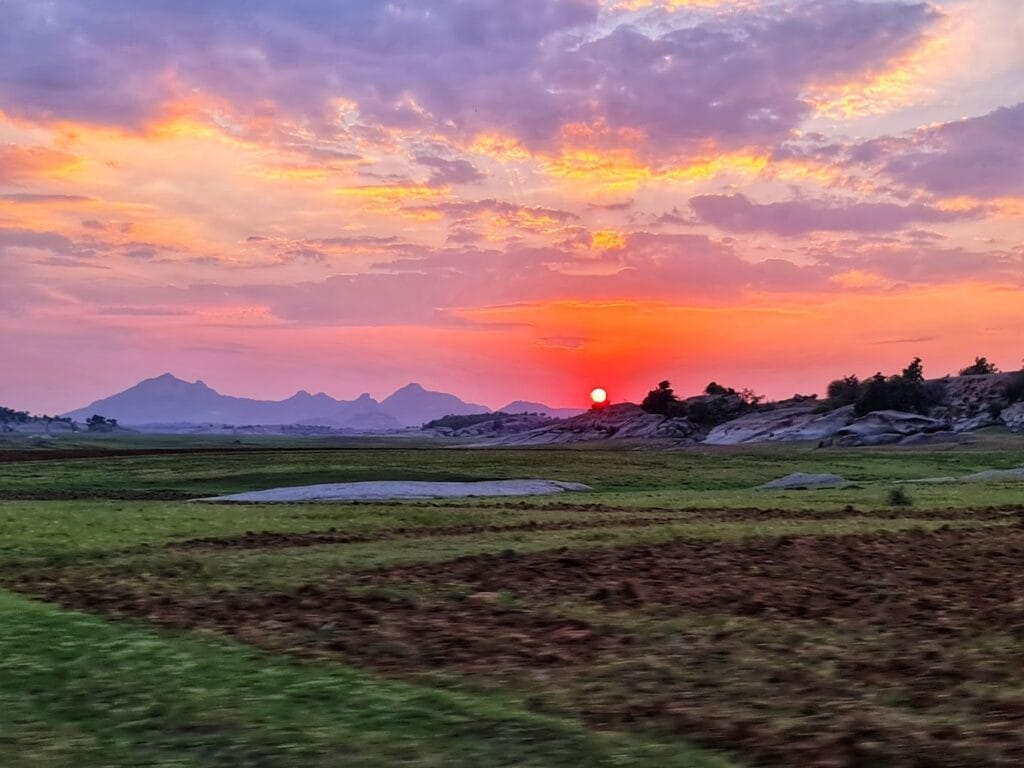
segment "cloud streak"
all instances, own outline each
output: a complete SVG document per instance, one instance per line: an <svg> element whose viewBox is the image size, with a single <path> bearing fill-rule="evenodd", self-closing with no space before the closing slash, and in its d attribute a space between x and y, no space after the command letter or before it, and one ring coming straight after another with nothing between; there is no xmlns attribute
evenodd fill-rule
<svg viewBox="0 0 1024 768"><path fill-rule="evenodd" d="M963 210L945 210L919 203L905 205L848 201L834 203L812 200L799 200L761 204L755 203L742 194L727 195L707 195L691 198L690 205L699 221L729 232L740 233L764 232L785 237L797 237L816 232L849 232L870 234L890 232L904 228L912 224L933 224L980 218L983 212L982 208L971 208Z"/></svg>

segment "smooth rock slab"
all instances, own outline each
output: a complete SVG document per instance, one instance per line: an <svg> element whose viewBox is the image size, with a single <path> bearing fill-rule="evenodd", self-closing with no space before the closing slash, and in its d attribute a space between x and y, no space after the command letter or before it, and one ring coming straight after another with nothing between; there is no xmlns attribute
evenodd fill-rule
<svg viewBox="0 0 1024 768"><path fill-rule="evenodd" d="M963 476L955 477L951 476L919 479L907 481L913 483L947 483L982 482L1024 481L1024 467L1003 470L991 469Z"/></svg>
<svg viewBox="0 0 1024 768"><path fill-rule="evenodd" d="M769 482L757 487L757 490L792 490L818 488L833 488L848 485L849 481L842 477L834 474L814 474L797 472Z"/></svg>
<svg viewBox="0 0 1024 768"><path fill-rule="evenodd" d="M325 484L277 488L201 499L201 501L251 503L277 503L323 501L383 500L516 496L553 494L569 491L591 491L592 487L579 483L534 479L518 479L470 482L390 481L377 481Z"/></svg>

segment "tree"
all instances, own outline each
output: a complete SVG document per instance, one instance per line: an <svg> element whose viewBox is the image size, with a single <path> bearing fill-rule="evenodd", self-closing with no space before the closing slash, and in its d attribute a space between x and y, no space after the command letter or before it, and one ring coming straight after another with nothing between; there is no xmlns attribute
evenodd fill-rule
<svg viewBox="0 0 1024 768"><path fill-rule="evenodd" d="M862 416L874 411L891 410L924 413L942 397L941 389L933 393L924 381L922 360L916 357L901 373L887 378L880 372L861 384L861 393L856 402L855 415Z"/></svg>
<svg viewBox="0 0 1024 768"><path fill-rule="evenodd" d="M736 394L735 390L731 388L727 388L721 385L716 382L712 381L706 387L704 391L706 395L717 395L722 396L727 395Z"/></svg>
<svg viewBox="0 0 1024 768"><path fill-rule="evenodd" d="M663 415L667 415L679 404L679 400L675 395L670 383L667 379L659 383L656 389L650 391L641 403L641 408L650 413L654 413Z"/></svg>
<svg viewBox="0 0 1024 768"><path fill-rule="evenodd" d="M862 394L863 386L857 375L852 375L830 382L827 389L827 394L830 406L834 408L855 404L860 398Z"/></svg>
<svg viewBox="0 0 1024 768"><path fill-rule="evenodd" d="M1006 385L1006 395L1008 402L1013 403L1024 401L1024 370L1014 375Z"/></svg>
<svg viewBox="0 0 1024 768"><path fill-rule="evenodd" d="M996 365L990 362L984 357L976 357L973 364L962 369L959 373L961 376L976 375L987 375L999 373L999 370Z"/></svg>
<svg viewBox="0 0 1024 768"><path fill-rule="evenodd" d="M742 388L738 394L743 402L748 406L755 407L761 404L765 399L765 395L759 395L751 388Z"/></svg>
<svg viewBox="0 0 1024 768"><path fill-rule="evenodd" d="M905 381L913 383L923 383L924 379L923 372L923 365L920 357L915 357L907 367L902 371L902 377Z"/></svg>
<svg viewBox="0 0 1024 768"><path fill-rule="evenodd" d="M28 412L24 411L19 411L6 407L0 406L0 423L24 423L29 421L30 417Z"/></svg>
<svg viewBox="0 0 1024 768"><path fill-rule="evenodd" d="M98 414L94 414L85 421L89 432L109 432L114 430L117 426L117 419L108 419Z"/></svg>

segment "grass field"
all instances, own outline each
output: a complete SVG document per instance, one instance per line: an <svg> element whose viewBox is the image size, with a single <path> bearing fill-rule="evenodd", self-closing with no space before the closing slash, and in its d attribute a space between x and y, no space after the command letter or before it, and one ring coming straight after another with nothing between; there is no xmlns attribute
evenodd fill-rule
<svg viewBox="0 0 1024 768"><path fill-rule="evenodd" d="M972 446L937 449L822 450L804 446L705 450L466 450L423 446L262 440L243 445L216 439L77 437L40 448L8 440L0 449L0 766L471 766L1018 765L1024 763L1024 483L915 485L910 480L1024 465L1023 440L996 434ZM589 483L594 492L534 498L343 504L217 505L188 501L195 497L289 485L381 479L466 480L536 477ZM854 485L834 490L760 492L754 486L797 470L840 473ZM899 486L911 494L911 506L889 507L889 492Z"/></svg>

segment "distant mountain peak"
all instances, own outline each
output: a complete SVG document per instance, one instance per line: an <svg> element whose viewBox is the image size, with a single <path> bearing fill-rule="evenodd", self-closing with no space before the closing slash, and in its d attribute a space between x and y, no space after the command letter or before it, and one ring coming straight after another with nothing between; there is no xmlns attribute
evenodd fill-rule
<svg viewBox="0 0 1024 768"><path fill-rule="evenodd" d="M189 382L167 372L153 378L143 380L125 390L68 413L73 418L84 420L95 412L127 425L166 424L216 424L255 425L311 424L376 430L419 425L445 415L488 412L487 407L464 402L455 395L427 390L418 383L410 383L380 403L365 392L354 401L339 401L322 392L313 395L303 389L281 402L222 395L201 381Z"/></svg>
<svg viewBox="0 0 1024 768"><path fill-rule="evenodd" d="M182 379L169 372L166 372L158 376L142 380L137 386L145 384L180 385L194 386L193 382ZM195 382L195 384L199 384L203 386L202 382Z"/></svg>
<svg viewBox="0 0 1024 768"><path fill-rule="evenodd" d="M485 413L491 411L486 406L468 403L449 393L430 391L418 383L412 382L397 390L380 403L382 409L406 426L419 426L434 419L449 415L464 415L474 413Z"/></svg>
<svg viewBox="0 0 1024 768"><path fill-rule="evenodd" d="M182 389L188 388L198 390L214 391L202 380L198 380L191 382L176 376L168 371L158 376L143 380L134 386L134 388L156 385L176 387Z"/></svg>

